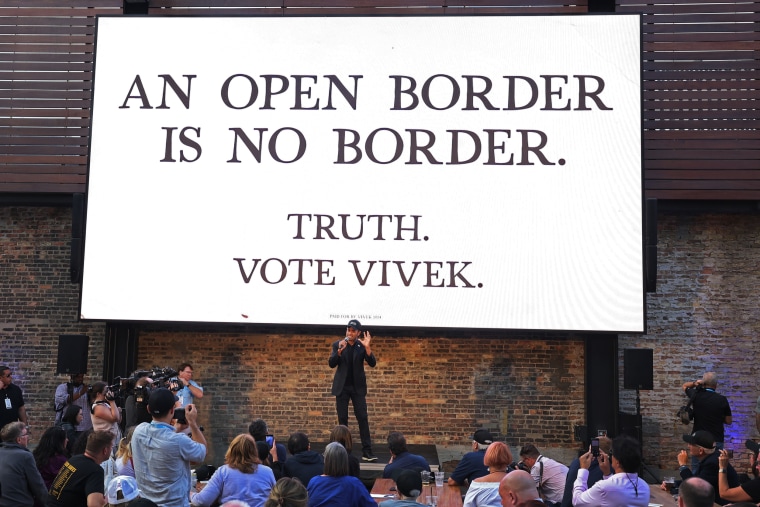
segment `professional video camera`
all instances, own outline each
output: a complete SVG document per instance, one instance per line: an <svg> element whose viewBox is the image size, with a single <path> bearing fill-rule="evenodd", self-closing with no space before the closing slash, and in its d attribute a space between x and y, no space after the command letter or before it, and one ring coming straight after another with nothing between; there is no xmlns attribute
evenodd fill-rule
<svg viewBox="0 0 760 507"><path fill-rule="evenodd" d="M177 378L178 372L170 367L155 367L149 370L138 370L133 373L128 378L116 377L113 384L108 387L118 405L123 407L127 397L134 394L136 402L141 403L147 403L151 388L162 387L166 387L173 391L179 391L182 387L181 381ZM153 381L152 385L137 386L137 381L144 377L149 377Z"/></svg>
<svg viewBox="0 0 760 507"><path fill-rule="evenodd" d="M530 473L531 469L521 461L517 462L514 461L508 465L508 469L507 471L509 472L517 470L522 470L527 472Z"/></svg>

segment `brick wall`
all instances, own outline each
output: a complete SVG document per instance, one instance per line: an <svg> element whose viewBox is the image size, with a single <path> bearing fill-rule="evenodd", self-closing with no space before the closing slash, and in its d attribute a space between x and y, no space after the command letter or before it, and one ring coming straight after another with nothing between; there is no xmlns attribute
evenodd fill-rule
<svg viewBox="0 0 760 507"><path fill-rule="evenodd" d="M756 296L760 282L757 266L760 226L755 216L743 215L660 215L658 293L648 295L649 329L647 336L620 336L620 375L623 371L622 349L636 347L654 348L654 390L640 393L647 462L672 469L685 427L675 423L673 413L684 401L679 385L707 370L715 370L734 410L734 423L729 429L727 443L738 450L746 437L756 436L753 411L758 392L755 386L758 319ZM584 423L584 355L582 337L530 335L499 338L449 337L386 337L377 329L373 346L380 363L369 374L369 404L371 428L378 446L392 428L408 434L412 443L461 444L474 427L487 426L497 431L513 448L530 439L540 447L574 447L572 426ZM338 336L291 335L286 336L247 332L242 328L211 330L146 327L140 333L139 367L175 366L186 359L194 364L196 376L208 394L199 402L201 421L212 444L211 460L221 462L229 437L244 430L253 417L265 418L282 440L293 430L304 429L315 439L323 439L335 423L334 400L329 393L332 372L327 365L331 341ZM67 378L54 375L58 334L88 334L90 338L90 372L96 378L102 370L103 323L77 323L78 286L68 282L70 210L64 208L0 208L2 260L0 267L0 361L11 365L24 392L35 432L38 436L53 417L50 400L56 385ZM635 411L635 392L623 389L620 377L620 410Z"/></svg>
<svg viewBox="0 0 760 507"><path fill-rule="evenodd" d="M622 349L640 347L654 350L654 391L641 391L641 407L647 461L675 469L677 451L685 446L681 437L691 429L675 421L675 411L688 400L681 392L683 382L701 377L705 371L715 371L718 376L718 391L728 397L733 413L733 424L726 427L726 447L743 451L746 438L759 438L753 417L759 390L760 368L757 359L760 348L760 309L757 304L760 291L760 222L757 215L730 214L670 215L661 213L659 217L658 293L648 295L648 334L644 336L621 336L619 340L621 372L622 373ZM625 412L635 412L635 391L621 390L620 405ZM748 463L746 454L741 462Z"/></svg>

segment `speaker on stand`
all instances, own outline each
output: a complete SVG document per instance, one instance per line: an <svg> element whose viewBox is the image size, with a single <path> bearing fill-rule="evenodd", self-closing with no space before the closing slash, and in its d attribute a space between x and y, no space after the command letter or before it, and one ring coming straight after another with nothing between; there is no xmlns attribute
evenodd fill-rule
<svg viewBox="0 0 760 507"><path fill-rule="evenodd" d="M646 472L654 479L655 483L660 482L660 477L651 470L646 463L643 456L643 436L640 395L640 390L653 390L653 349L624 349L624 389L636 389L635 433L640 446L642 459L641 471L639 475L643 478L644 472Z"/></svg>

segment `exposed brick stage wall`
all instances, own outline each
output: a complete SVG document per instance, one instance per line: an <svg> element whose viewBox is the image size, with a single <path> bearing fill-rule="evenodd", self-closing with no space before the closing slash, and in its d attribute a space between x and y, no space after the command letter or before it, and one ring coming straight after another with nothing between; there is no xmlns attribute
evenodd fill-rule
<svg viewBox="0 0 760 507"><path fill-rule="evenodd" d="M760 222L752 215L661 216L658 293L649 295L649 336L620 336L620 409L629 413L635 411L635 392L622 389L622 349L637 347L654 348L655 390L641 393L646 458L650 465L674 468L676 450L682 448L681 434L690 428L674 422L674 412L685 398L679 394L684 379L694 379L707 369L719 372L719 390L729 395L735 422L729 429L728 446L739 450L745 438L757 436L753 421L759 368L753 363L757 354L758 310ZM381 446L389 430L406 432L411 442L461 446L474 427L489 426L514 447L531 440L541 447L575 448L573 426L584 423L584 343L582 337L540 335L503 338L384 337L378 328L372 345L379 365L369 372L370 393L368 397L371 428L377 446ZM255 417L264 417L281 440L294 430L305 430L316 440L324 439L335 422L334 399L329 393L333 371L326 365L331 341L343 335L339 328L334 336L272 335L231 330L176 330L151 327L141 330L138 367L173 366L186 359L194 364L197 379L208 393L199 403L202 424L212 444L210 461L220 463L229 440ZM91 377L99 377L103 363L104 323L77 323L78 286L69 282L70 209L0 207L2 262L0 266L0 363L9 363L24 394L37 438L53 418L51 398L57 384L68 379L55 375L57 342L59 334L89 334Z"/></svg>

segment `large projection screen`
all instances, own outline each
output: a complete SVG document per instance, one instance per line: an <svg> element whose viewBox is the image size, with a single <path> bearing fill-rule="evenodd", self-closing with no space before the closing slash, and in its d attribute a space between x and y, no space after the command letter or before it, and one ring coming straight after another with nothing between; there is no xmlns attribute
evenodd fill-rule
<svg viewBox="0 0 760 507"><path fill-rule="evenodd" d="M313 325L344 325L349 317L380 327L644 332L645 312L642 225L641 31L639 15L382 17L102 17L98 19L80 319L96 320Z"/></svg>

